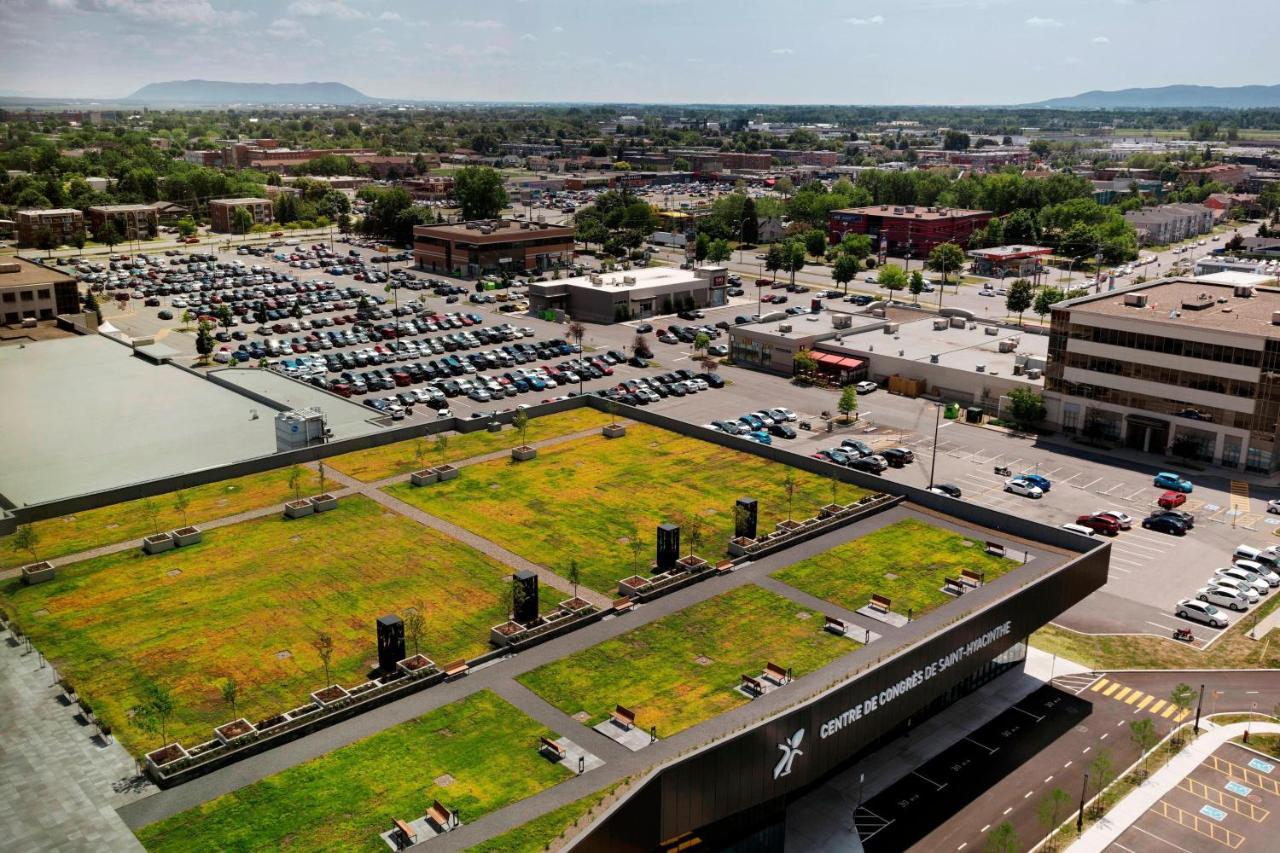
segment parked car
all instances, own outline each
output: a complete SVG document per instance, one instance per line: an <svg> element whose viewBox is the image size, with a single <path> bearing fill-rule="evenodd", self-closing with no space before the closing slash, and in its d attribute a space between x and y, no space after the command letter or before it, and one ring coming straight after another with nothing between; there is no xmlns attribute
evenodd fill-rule
<svg viewBox="0 0 1280 853"><path fill-rule="evenodd" d="M937 483L929 490L935 493L942 494L955 499L961 499L962 493L960 487L950 483Z"/></svg>
<svg viewBox="0 0 1280 853"><path fill-rule="evenodd" d="M1173 472L1159 472L1154 479L1154 484L1156 487L1183 493L1191 493L1194 487L1190 481Z"/></svg>
<svg viewBox="0 0 1280 853"><path fill-rule="evenodd" d="M1272 586L1266 579L1255 573L1236 567L1216 569L1210 583L1219 583L1229 581L1245 585L1261 596L1269 595Z"/></svg>
<svg viewBox="0 0 1280 853"><path fill-rule="evenodd" d="M1218 608L1210 604L1192 599L1183 599L1176 604L1174 613L1177 617L1199 622L1217 628L1224 628L1228 626L1228 621Z"/></svg>
<svg viewBox="0 0 1280 853"><path fill-rule="evenodd" d="M1039 499L1043 497L1043 490L1026 480L1019 478L1011 478L1005 482L1004 491L1018 495L1029 497L1035 499Z"/></svg>
<svg viewBox="0 0 1280 853"><path fill-rule="evenodd" d="M1121 530L1119 522L1112 516L1103 514L1079 515L1074 524L1085 527L1096 532L1112 536L1118 535Z"/></svg>
<svg viewBox="0 0 1280 853"><path fill-rule="evenodd" d="M841 446L844 448L853 452L862 457L873 455L874 451L869 445L862 441L850 438L842 439Z"/></svg>
<svg viewBox="0 0 1280 853"><path fill-rule="evenodd" d="M1039 488L1042 492L1047 493L1051 490L1051 481L1047 478L1037 474L1031 473L1025 473L1017 475L1016 479L1020 479L1033 485Z"/></svg>
<svg viewBox="0 0 1280 853"><path fill-rule="evenodd" d="M1267 512L1273 514L1280 514L1280 499L1274 499L1267 502Z"/></svg>
<svg viewBox="0 0 1280 853"><path fill-rule="evenodd" d="M880 454L884 457L892 467L901 467L913 461L913 455L910 450L898 447L884 449Z"/></svg>
<svg viewBox="0 0 1280 853"><path fill-rule="evenodd" d="M1151 514L1155 516L1167 516L1179 521L1189 530L1194 529L1194 516L1188 512L1177 510L1161 510Z"/></svg>
<svg viewBox="0 0 1280 853"><path fill-rule="evenodd" d="M1240 570L1246 573L1255 575L1266 582L1269 587L1280 587L1280 573L1257 562L1242 560L1237 560L1232 563L1231 568Z"/></svg>
<svg viewBox="0 0 1280 853"><path fill-rule="evenodd" d="M1231 610L1243 612L1249 608L1249 600L1235 588L1215 584L1200 588L1194 595L1200 601L1222 607L1226 607Z"/></svg>
<svg viewBox="0 0 1280 853"><path fill-rule="evenodd" d="M1175 491L1165 491L1157 501L1158 506L1167 510L1171 510L1182 505L1186 502L1186 496L1184 493Z"/></svg>
<svg viewBox="0 0 1280 853"><path fill-rule="evenodd" d="M1121 511L1108 509L1095 512L1094 515L1106 515L1116 520L1120 530L1130 530L1134 518Z"/></svg>
<svg viewBox="0 0 1280 853"><path fill-rule="evenodd" d="M1063 523L1060 528L1077 534L1091 537L1095 535L1095 531L1089 527L1075 523Z"/></svg>
<svg viewBox="0 0 1280 853"><path fill-rule="evenodd" d="M1244 560L1253 562L1273 570L1280 568L1280 550L1273 546L1263 549L1245 545L1238 545L1234 552L1232 560Z"/></svg>
<svg viewBox="0 0 1280 853"><path fill-rule="evenodd" d="M1186 526L1173 517L1162 515L1152 515L1143 519L1141 526L1145 529L1176 536L1185 536L1187 531Z"/></svg>
<svg viewBox="0 0 1280 853"><path fill-rule="evenodd" d="M856 384L855 387L856 392L860 395L873 392L878 389L877 383L870 381L861 381Z"/></svg>
<svg viewBox="0 0 1280 853"><path fill-rule="evenodd" d="M791 439L796 438L797 433L792 427L784 423L776 423L769 427L769 433L780 438Z"/></svg>

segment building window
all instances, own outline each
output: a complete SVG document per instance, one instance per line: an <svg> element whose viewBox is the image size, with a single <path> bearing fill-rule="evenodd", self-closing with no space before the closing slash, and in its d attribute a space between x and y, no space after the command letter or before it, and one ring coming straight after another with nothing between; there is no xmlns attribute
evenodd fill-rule
<svg viewBox="0 0 1280 853"><path fill-rule="evenodd" d="M1272 464L1272 454L1268 451L1255 447L1250 447L1247 454L1246 470L1251 472L1266 473L1270 473Z"/></svg>
<svg viewBox="0 0 1280 853"><path fill-rule="evenodd" d="M16 294L13 292L6 292L2 294L2 301L6 303L12 303L16 302Z"/></svg>
<svg viewBox="0 0 1280 853"><path fill-rule="evenodd" d="M22 291L20 294L20 299L25 302L26 301L33 301L34 295L32 291Z"/></svg>
<svg viewBox="0 0 1280 853"><path fill-rule="evenodd" d="M38 297L41 299L46 299L50 298L50 291L47 289L42 289L38 291Z"/></svg>

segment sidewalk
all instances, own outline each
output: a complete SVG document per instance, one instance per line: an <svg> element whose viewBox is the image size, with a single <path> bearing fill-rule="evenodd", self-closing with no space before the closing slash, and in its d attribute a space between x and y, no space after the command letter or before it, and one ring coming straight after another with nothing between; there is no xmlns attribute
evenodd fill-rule
<svg viewBox="0 0 1280 853"><path fill-rule="evenodd" d="M1184 749L1115 806L1068 848L1069 853L1099 853L1109 847L1115 840L1190 772L1223 744L1244 734L1247 725L1251 733L1280 734L1280 724L1255 721L1250 724L1238 723L1212 728ZM1202 725L1212 725L1207 721L1202 721Z"/></svg>

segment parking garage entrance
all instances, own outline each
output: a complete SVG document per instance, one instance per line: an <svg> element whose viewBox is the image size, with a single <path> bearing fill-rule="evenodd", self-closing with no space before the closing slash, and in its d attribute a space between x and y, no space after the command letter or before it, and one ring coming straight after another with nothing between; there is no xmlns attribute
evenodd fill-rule
<svg viewBox="0 0 1280 853"><path fill-rule="evenodd" d="M1150 453L1164 454L1169 445L1169 436L1170 426L1169 422L1141 415L1126 415L1125 447Z"/></svg>

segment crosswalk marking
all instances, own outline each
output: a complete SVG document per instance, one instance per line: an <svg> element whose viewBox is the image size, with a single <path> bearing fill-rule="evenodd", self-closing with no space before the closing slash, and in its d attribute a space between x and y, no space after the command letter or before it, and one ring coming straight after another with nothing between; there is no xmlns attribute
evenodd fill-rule
<svg viewBox="0 0 1280 853"><path fill-rule="evenodd" d="M1124 697L1131 692L1132 688L1124 687L1120 691L1116 692L1112 698L1116 699L1118 701L1123 700Z"/></svg>
<svg viewBox="0 0 1280 853"><path fill-rule="evenodd" d="M1156 701L1150 708L1151 713L1155 714L1159 712L1162 707L1166 704L1166 700L1161 699Z"/></svg>
<svg viewBox="0 0 1280 853"><path fill-rule="evenodd" d="M1146 695L1139 691L1134 691L1125 701L1126 705L1131 705L1140 697Z"/></svg>
<svg viewBox="0 0 1280 853"><path fill-rule="evenodd" d="M1097 692L1110 683L1107 678L1099 678L1098 680L1091 689L1093 692Z"/></svg>
<svg viewBox="0 0 1280 853"><path fill-rule="evenodd" d="M1176 716L1173 721L1176 723L1180 723L1189 716L1190 712L1189 710L1184 710Z"/></svg>
<svg viewBox="0 0 1280 853"><path fill-rule="evenodd" d="M1103 695L1108 697L1118 689L1122 686L1117 682L1113 682L1103 693Z"/></svg>
<svg viewBox="0 0 1280 853"><path fill-rule="evenodd" d="M1153 696L1147 695L1137 707L1137 710L1143 710L1154 698Z"/></svg>
<svg viewBox="0 0 1280 853"><path fill-rule="evenodd" d="M1171 704L1159 715L1163 718L1168 718L1176 709L1176 705Z"/></svg>

